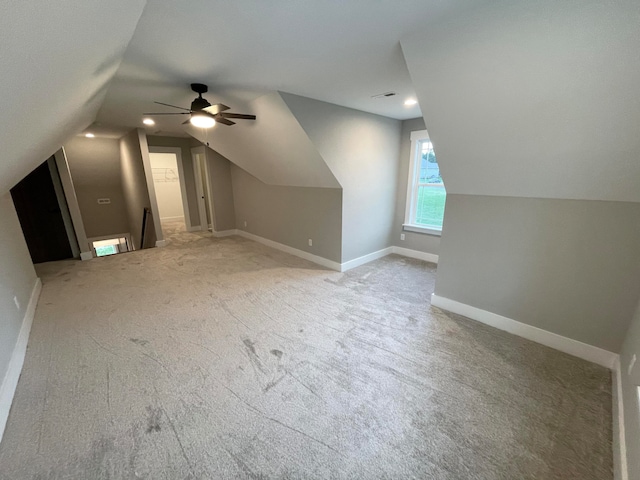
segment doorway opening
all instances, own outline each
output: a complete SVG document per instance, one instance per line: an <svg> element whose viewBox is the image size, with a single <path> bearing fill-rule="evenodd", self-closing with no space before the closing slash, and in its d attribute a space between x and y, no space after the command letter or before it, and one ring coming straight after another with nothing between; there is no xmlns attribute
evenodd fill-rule
<svg viewBox="0 0 640 480"><path fill-rule="evenodd" d="M156 199L160 218L160 222L165 238L176 232L186 231L191 225L188 206L182 159L181 149L176 147L149 147L150 164L151 168Z"/></svg>
<svg viewBox="0 0 640 480"><path fill-rule="evenodd" d="M11 189L11 195L33 263L35 264L78 257L80 252L57 167L54 158L52 157L39 166Z"/></svg>

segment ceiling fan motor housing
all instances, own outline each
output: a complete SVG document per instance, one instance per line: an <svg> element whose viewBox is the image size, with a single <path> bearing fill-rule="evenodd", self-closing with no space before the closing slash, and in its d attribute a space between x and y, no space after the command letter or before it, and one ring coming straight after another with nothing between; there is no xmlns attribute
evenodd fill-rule
<svg viewBox="0 0 640 480"><path fill-rule="evenodd" d="M197 97L199 98L194 99L192 103L191 104L191 110L194 111L198 111L210 106L211 106L210 102L205 99L201 97Z"/></svg>
<svg viewBox="0 0 640 480"><path fill-rule="evenodd" d="M192 91L198 93L199 97L194 100L191 105L191 110L196 111L201 110L212 105L207 100L202 97L202 94L208 92L208 86L204 84L198 83L193 83L189 86L191 86Z"/></svg>

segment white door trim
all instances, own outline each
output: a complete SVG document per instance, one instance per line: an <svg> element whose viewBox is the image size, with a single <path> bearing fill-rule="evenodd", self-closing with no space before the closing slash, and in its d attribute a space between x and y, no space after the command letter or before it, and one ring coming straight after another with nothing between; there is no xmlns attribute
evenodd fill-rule
<svg viewBox="0 0 640 480"><path fill-rule="evenodd" d="M145 177L150 203L150 207L153 219L153 223L156 235L156 246L164 246L164 238L161 224L159 211L153 178L153 176L146 134L140 127L137 130Z"/></svg>
<svg viewBox="0 0 640 480"><path fill-rule="evenodd" d="M191 148L191 152L196 185L196 190L198 197L198 207L200 220L201 230L207 231L209 227L209 223L206 214L206 207L205 202L208 201L211 214L211 227L215 232L215 214L212 193L211 180L207 163L207 158L206 151L204 146L200 146ZM204 158L204 172L203 172L197 159L197 154L202 154ZM203 178L206 183L208 192L206 200L203 186Z"/></svg>
<svg viewBox="0 0 640 480"><path fill-rule="evenodd" d="M207 193L211 215L211 229L214 233L216 230L216 220L215 207L213 193L213 183L211 177L211 171L209 167L209 158L207 150L204 146L204 162L205 170L204 174L207 187Z"/></svg>
<svg viewBox="0 0 640 480"><path fill-rule="evenodd" d="M200 222L200 230L206 230L207 222L205 200L201 174L200 165L197 159L198 154L204 154L204 147L192 147L191 151L194 173L196 188L197 200L197 204Z"/></svg>
<svg viewBox="0 0 640 480"><path fill-rule="evenodd" d="M80 255L83 260L92 258L90 245L89 245L81 213L69 167L64 146L53 155L57 166L64 193L67 203L73 226L80 250Z"/></svg>

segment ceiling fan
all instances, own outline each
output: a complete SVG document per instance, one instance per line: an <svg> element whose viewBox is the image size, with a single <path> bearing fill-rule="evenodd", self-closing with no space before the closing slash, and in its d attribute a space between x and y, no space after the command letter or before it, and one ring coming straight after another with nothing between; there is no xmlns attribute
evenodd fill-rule
<svg viewBox="0 0 640 480"><path fill-rule="evenodd" d="M184 112L168 112L146 113L143 115L190 115L189 119L182 124L190 123L195 126L201 128L208 128L213 127L217 122L226 125L233 125L236 123L229 119L237 119L256 120L256 115L232 113L226 111L231 108L221 103L213 105L201 96L208 91L208 85L197 83L192 83L191 88L194 92L198 93L198 97L193 100L190 109L161 102L153 102L157 104L163 105L182 110Z"/></svg>

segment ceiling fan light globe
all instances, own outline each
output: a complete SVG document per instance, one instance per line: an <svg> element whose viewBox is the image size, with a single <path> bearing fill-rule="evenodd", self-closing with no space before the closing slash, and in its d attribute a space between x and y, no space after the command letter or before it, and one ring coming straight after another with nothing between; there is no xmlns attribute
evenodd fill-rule
<svg viewBox="0 0 640 480"><path fill-rule="evenodd" d="M216 123L215 119L209 116L203 115L192 115L190 122L193 126L200 128L209 128L213 127Z"/></svg>

